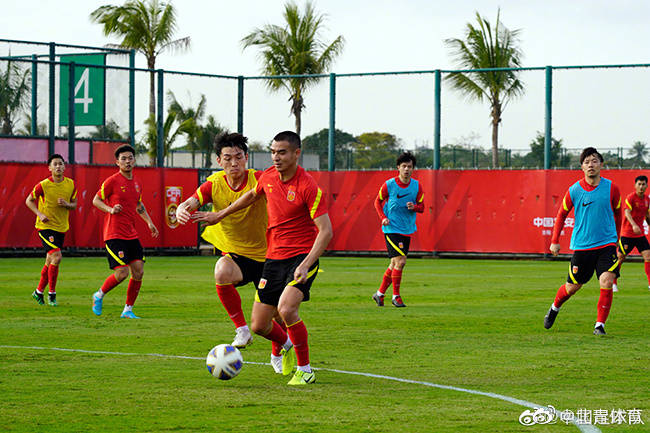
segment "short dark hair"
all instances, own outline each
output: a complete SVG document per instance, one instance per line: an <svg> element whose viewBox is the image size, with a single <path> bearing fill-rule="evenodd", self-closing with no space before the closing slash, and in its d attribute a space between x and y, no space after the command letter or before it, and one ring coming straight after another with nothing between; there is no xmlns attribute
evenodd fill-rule
<svg viewBox="0 0 650 433"><path fill-rule="evenodd" d="M647 183L648 181L648 180L647 176L643 175L640 175L635 178L635 183L639 181L643 181Z"/></svg>
<svg viewBox="0 0 650 433"><path fill-rule="evenodd" d="M129 152L133 153L134 158L136 153L134 148L131 146L127 144L121 146L116 149L114 154L116 159L119 159L119 155L122 153Z"/></svg>
<svg viewBox="0 0 650 433"><path fill-rule="evenodd" d="M59 154L52 154L48 159L47 161L48 167L52 161L52 160L57 159L57 158L62 160L65 164L65 159Z"/></svg>
<svg viewBox="0 0 650 433"><path fill-rule="evenodd" d="M301 148L301 140L299 135L292 131L284 131L277 134L273 139L273 140L277 142L282 141L286 141L290 143L294 148Z"/></svg>
<svg viewBox="0 0 650 433"><path fill-rule="evenodd" d="M397 159L397 166L402 165L400 164L405 163L411 161L414 167L416 166L416 158L411 152L407 151L399 155Z"/></svg>
<svg viewBox="0 0 650 433"><path fill-rule="evenodd" d="M248 138L238 133L231 133L225 132L220 134L215 137L215 142L214 149L217 156L220 156L221 152L224 147L236 147L241 149L245 153L243 154L248 154L248 148L247 144Z"/></svg>
<svg viewBox="0 0 650 433"><path fill-rule="evenodd" d="M604 162L603 156L593 147L586 147L582 152L580 156L580 164L582 164L584 160L588 157L592 155L597 155L601 163Z"/></svg>

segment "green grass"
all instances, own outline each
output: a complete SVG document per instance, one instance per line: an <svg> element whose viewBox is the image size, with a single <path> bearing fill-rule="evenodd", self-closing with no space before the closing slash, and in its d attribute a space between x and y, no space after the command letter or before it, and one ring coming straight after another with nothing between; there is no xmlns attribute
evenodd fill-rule
<svg viewBox="0 0 650 433"><path fill-rule="evenodd" d="M301 390L286 386L288 378L273 373L270 366L246 364L238 378L223 383L209 376L202 360L151 357L149 353L204 357L213 345L231 342L235 331L217 298L212 279L214 257L151 257L145 268L144 284L134 310L143 320L119 320L127 289L124 283L105 297L103 315L95 318L90 309L91 295L109 273L105 258L64 258L59 276L58 307L40 306L30 297L43 263L40 259L0 259L0 345L24 346L20 348L0 347L0 431L53 431L110 432L114 431L359 432L520 432L579 431L574 425L523 426L517 421L525 407L493 398L415 384L322 370L317 372L317 384ZM553 330L542 329L543 317L566 273L566 262L409 259L404 275L401 293L408 308L376 307L370 296L377 287L388 259L356 258L322 258L322 269L312 289L312 299L300 308L308 329L313 367L370 373L501 394L560 409L641 409L645 426L613 425L598 426L604 432L650 431L650 296L641 263L626 263L619 293L615 296L605 338L592 335L598 291L595 279L564 305ZM270 343L259 337L242 353L246 361L269 362ZM49 347L143 354L135 356L31 349L27 346ZM248 318L254 289L249 285L240 290Z"/></svg>

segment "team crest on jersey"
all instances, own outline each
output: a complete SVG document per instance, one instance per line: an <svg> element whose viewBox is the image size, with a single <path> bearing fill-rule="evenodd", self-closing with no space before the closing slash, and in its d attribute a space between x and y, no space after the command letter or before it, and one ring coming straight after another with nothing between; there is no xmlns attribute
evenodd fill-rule
<svg viewBox="0 0 650 433"><path fill-rule="evenodd" d="M572 268L572 274L574 274L574 275L578 273L578 266L575 266L575 264Z"/></svg>
<svg viewBox="0 0 650 433"><path fill-rule="evenodd" d="M121 259L124 258L124 254L125 255L123 251L119 251L118 254L118 255Z"/></svg>
<svg viewBox="0 0 650 433"><path fill-rule="evenodd" d="M124 186L120 186L120 188L122 192L126 192L126 187Z"/></svg>
<svg viewBox="0 0 650 433"><path fill-rule="evenodd" d="M258 289L264 289L266 285L267 281L266 279L262 278L261 278L258 285Z"/></svg>
<svg viewBox="0 0 650 433"><path fill-rule="evenodd" d="M54 242L54 237L53 236L49 236L49 240L50 242Z"/></svg>
<svg viewBox="0 0 650 433"><path fill-rule="evenodd" d="M290 186L287 195L287 200L290 201L294 201L295 199L296 193L295 188L294 186Z"/></svg>

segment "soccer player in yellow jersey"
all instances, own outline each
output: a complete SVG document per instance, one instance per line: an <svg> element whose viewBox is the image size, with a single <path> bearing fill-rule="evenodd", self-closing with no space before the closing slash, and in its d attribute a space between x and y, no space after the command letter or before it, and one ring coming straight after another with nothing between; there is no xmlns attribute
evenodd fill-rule
<svg viewBox="0 0 650 433"><path fill-rule="evenodd" d="M69 230L69 211L75 209L77 202L76 197L77 193L73 179L64 177L65 165L63 157L58 154L54 154L48 158L48 166L51 176L43 180L36 185L26 199L26 206L37 216L35 226L38 231L38 235L46 252L45 264L41 271L41 276L38 286L31 296L42 306L44 303L44 289L49 284L48 304L56 307L56 288L59 266L62 258L61 249L63 245L65 233Z"/></svg>
<svg viewBox="0 0 650 433"><path fill-rule="evenodd" d="M242 309L241 298L236 288L252 282L257 286L261 277L267 248L266 236L267 222L266 202L261 200L254 205L231 215L218 225L207 226L201 237L213 244L222 256L216 263L214 273L217 293L223 305L236 328L236 335L232 345L241 348L245 347L252 342L252 336ZM197 190L194 195L182 203L177 210L177 219L182 225L190 221L190 214L204 204L211 203L214 211L223 209L247 192L255 189L260 172L246 168L248 157L247 138L237 133L219 135L215 141L215 150L218 163L224 170L211 175ZM282 357L280 353L284 346L273 343L271 363L277 373L281 373ZM286 345L290 348L291 344L288 338ZM279 320L281 327L283 322Z"/></svg>

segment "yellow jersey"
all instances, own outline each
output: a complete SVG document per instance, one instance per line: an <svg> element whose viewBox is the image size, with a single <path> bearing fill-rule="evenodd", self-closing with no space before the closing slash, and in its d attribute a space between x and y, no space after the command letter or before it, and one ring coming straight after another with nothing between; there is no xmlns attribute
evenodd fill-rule
<svg viewBox="0 0 650 433"><path fill-rule="evenodd" d="M62 198L69 203L77 197L77 191L73 180L65 176L61 182L56 183L51 176L38 183L33 189L31 195L34 199L38 200L38 210L48 217L49 222L43 222L36 216L35 229L42 230L48 229L64 233L69 230L69 209L58 205L58 198Z"/></svg>
<svg viewBox="0 0 650 433"><path fill-rule="evenodd" d="M266 236L267 222L266 198L262 198L251 205L232 214L222 220L219 224L207 226L201 237L212 244L218 249L225 253L235 253L257 261L264 261L267 248ZM256 189L257 181L255 169L248 169L246 181L235 191L227 182L226 172L222 171L213 174L199 187L194 195L201 205L211 202L213 211L223 209L249 191Z"/></svg>

